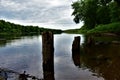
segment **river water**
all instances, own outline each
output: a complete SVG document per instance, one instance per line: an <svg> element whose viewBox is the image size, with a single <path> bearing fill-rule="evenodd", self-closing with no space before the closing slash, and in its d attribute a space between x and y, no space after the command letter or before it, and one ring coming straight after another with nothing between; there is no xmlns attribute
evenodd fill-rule
<svg viewBox="0 0 120 80"><path fill-rule="evenodd" d="M81 34L68 34L62 33L64 34L58 34L54 35L54 47L55 51L54 52L54 76L55 80L116 80L120 79L120 74L119 76L120 69L118 66L120 63L120 62L116 61L119 59L120 51L120 45L107 45L95 46L88 49L84 49L82 45L84 42L84 36ZM37 36L28 36L12 39L5 40L7 39L1 39L0 42L0 68L5 68L13 70L17 72L21 73L25 70L28 74L33 75L39 78L43 78L43 74L42 59L42 42L41 35ZM71 50L72 48L72 44L75 36L81 36L81 46L83 51L79 54L81 55L72 55L72 51ZM13 79L7 79L10 80L15 80ZM115 69L113 70L111 72L111 69Z"/></svg>

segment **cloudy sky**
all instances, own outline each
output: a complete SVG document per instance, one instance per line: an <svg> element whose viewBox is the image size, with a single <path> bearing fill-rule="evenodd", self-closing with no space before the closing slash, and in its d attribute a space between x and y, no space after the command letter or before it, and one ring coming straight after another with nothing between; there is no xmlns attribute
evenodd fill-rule
<svg viewBox="0 0 120 80"><path fill-rule="evenodd" d="M75 24L73 21L73 16L71 16L73 10L72 10L71 6L72 2L76 1L78 0L0 0L0 19L2 19L16 23L26 25L37 25L41 27L53 28L60 29L78 28L82 25L82 23L78 24Z"/></svg>

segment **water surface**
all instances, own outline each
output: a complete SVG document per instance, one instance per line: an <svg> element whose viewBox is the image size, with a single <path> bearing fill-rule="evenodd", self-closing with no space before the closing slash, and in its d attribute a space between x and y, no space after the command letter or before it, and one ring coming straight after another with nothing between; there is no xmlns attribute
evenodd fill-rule
<svg viewBox="0 0 120 80"><path fill-rule="evenodd" d="M55 80L109 80L111 75L119 73L117 70L119 70L120 68L117 68L115 72L111 72L111 74L106 74L110 72L110 69L119 64L119 62L115 62L118 60L120 52L120 45L106 45L96 46L89 48L84 48L82 45L83 42L84 44L84 37L83 35L75 34L56 34L58 35L54 35L54 49L55 47L54 56L54 76ZM42 43L41 35L39 36L23 37L11 40L6 40L2 39L1 41L0 54L0 67L7 68L21 73L25 70L29 74L33 75L40 78L43 78L42 57ZM81 45L82 49L80 50L83 51L79 54L72 54L71 48L72 50L72 44L75 36L81 36ZM107 65L110 65L107 70L106 67ZM113 76L113 79L111 79L112 80L114 80L116 77ZM116 56L114 55L116 52Z"/></svg>

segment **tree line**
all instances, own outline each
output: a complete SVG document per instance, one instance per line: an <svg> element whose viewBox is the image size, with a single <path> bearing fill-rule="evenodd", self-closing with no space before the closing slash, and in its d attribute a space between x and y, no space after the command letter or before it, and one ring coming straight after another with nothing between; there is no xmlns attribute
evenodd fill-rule
<svg viewBox="0 0 120 80"><path fill-rule="evenodd" d="M72 4L73 11L74 10L72 14L73 16L74 14L74 20L76 23L80 23L78 22L82 21L84 22L84 26L82 28L88 29L92 29L99 25L104 24L102 25L116 22L119 22L120 20L120 0L79 0L75 2Z"/></svg>
<svg viewBox="0 0 120 80"><path fill-rule="evenodd" d="M42 33L44 31L52 31L54 33L60 33L63 31L61 30L54 29L42 28L41 26L41 28L37 26L25 26L21 25L8 22L7 22L4 20L0 20L0 34L15 34L26 35L33 34L38 35Z"/></svg>

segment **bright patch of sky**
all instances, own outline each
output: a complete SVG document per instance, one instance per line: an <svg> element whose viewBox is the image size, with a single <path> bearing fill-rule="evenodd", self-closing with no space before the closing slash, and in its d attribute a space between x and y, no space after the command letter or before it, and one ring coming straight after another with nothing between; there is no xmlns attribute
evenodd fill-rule
<svg viewBox="0 0 120 80"><path fill-rule="evenodd" d="M73 11L71 6L72 2L76 1L78 0L0 0L0 19L2 19L13 22L18 24L29 25L36 25L42 27L51 28L62 29L66 29L81 28L79 27L83 24L82 23L78 24L75 24L73 21L73 16L71 16L72 12Z"/></svg>

